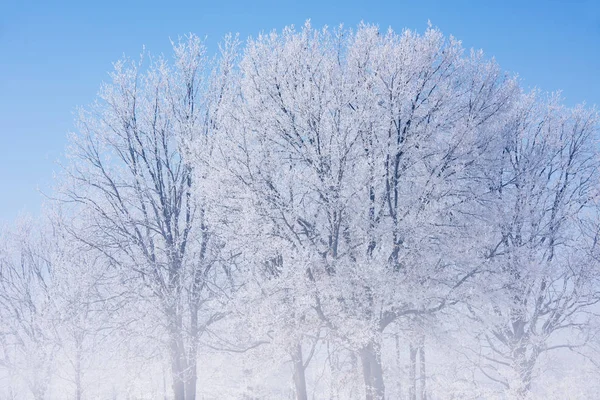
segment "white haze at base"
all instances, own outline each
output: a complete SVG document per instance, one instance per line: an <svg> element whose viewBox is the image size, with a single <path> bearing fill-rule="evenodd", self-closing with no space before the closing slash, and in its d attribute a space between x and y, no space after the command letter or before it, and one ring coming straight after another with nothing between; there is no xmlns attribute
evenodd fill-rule
<svg viewBox="0 0 600 400"><path fill-rule="evenodd" d="M299 31L289 28L250 40L243 49L236 37L225 38L219 58L208 60L201 42L194 35L175 45L174 64L160 58L117 62L111 83L103 86L97 103L81 111L68 153L69 161L43 221L22 220L1 234L0 248L0 399L139 399L172 398L174 374L183 387L194 367L173 370L173 360L197 361L197 399L293 399L299 391L292 378L297 347L302 349L308 399L376 399L384 390L388 399L410 399L410 346L425 340L427 399L594 398L600 389L596 383L598 274L598 119L594 110L563 108L558 97L522 92L517 82L476 51L465 55L458 41L430 28L424 34L383 32L369 25L355 30L315 30L308 24ZM374 375L366 377L374 389L366 392L362 355L374 355L371 367L382 366L385 390ZM531 372L532 389L525 389Z"/></svg>

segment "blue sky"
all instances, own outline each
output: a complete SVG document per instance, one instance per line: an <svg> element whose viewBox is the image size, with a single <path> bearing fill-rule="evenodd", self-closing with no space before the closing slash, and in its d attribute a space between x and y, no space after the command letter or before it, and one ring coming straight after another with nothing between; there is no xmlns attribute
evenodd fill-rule
<svg viewBox="0 0 600 400"><path fill-rule="evenodd" d="M220 38L229 32L238 32L244 37L294 24L298 26L309 18L316 27L343 24L352 28L362 20L400 31L405 27L423 32L429 20L446 34L451 34L462 40L465 47L482 48L489 57L494 56L505 70L518 73L525 87L535 86L547 91L562 90L567 104L572 105L581 102L600 105L600 0L493 1L489 0L455 1L338 1L310 0L294 2L282 1L113 1L54 1L0 0L0 223L12 221L20 212L38 213L42 202L38 188L49 193L53 179L53 172L60 170L56 162L64 151L67 133L73 129L73 112L77 106L92 102L102 81L106 79L113 62L125 55L138 56L143 44L152 53L170 53L169 39L191 32L208 37L207 44L214 50Z"/></svg>

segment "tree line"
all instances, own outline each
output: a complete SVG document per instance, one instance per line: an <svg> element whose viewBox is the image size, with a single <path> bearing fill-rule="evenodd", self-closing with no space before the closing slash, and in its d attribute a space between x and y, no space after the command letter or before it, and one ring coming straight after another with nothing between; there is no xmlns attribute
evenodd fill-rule
<svg viewBox="0 0 600 400"><path fill-rule="evenodd" d="M109 82L102 85L95 103L80 110L52 196L39 220L25 217L4 229L0 237L0 382L1 399L327 399L469 399L590 398L599 389L593 377L598 373L599 219L600 160L598 112L591 107L564 107L560 95L522 89L520 82L478 51L465 51L458 40L430 27L422 35L405 29L401 34L362 24L355 29L314 29L308 22L299 30L290 27L241 42L238 36L226 36L214 57L194 34L173 43L173 58L148 56L116 62Z"/></svg>

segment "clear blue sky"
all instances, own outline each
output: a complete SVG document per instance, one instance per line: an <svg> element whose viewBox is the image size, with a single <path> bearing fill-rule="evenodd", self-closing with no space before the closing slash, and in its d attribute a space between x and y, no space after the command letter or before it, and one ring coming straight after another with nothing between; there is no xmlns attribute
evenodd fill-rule
<svg viewBox="0 0 600 400"><path fill-rule="evenodd" d="M406 27L423 32L429 20L446 34L451 34L462 40L465 47L482 48L488 56L494 56L505 70L518 73L526 87L535 86L547 91L562 89L568 105L583 102L600 105L600 0L519 0L429 1L425 0L365 1L340 1L310 0L294 2L282 1L154 1L102 0L56 1L0 0L0 223L10 221L22 211L38 213L42 200L36 188L48 191L52 184L53 172L59 168L56 164L66 145L66 134L73 129L73 112L76 106L90 104L114 62L123 55L138 56L143 44L153 54L169 52L169 39L191 32L208 37L208 43L213 49L220 38L228 32L238 32L244 37L294 24L299 25L310 18L314 26L343 24L351 28L362 20L400 31Z"/></svg>

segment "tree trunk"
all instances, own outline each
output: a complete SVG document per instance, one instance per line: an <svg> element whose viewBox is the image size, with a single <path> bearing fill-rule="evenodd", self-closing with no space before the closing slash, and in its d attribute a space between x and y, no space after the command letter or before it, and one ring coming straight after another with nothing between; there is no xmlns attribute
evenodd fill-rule
<svg viewBox="0 0 600 400"><path fill-rule="evenodd" d="M302 348L301 344L298 344L292 356L293 366L293 376L296 392L296 400L308 400L307 390L305 376L305 369L303 361Z"/></svg>
<svg viewBox="0 0 600 400"><path fill-rule="evenodd" d="M399 336L396 332L395 336L396 356L397 377L397 394L398 398L402 398L403 397L402 390L402 381L400 372L402 368L401 363L401 358L400 343Z"/></svg>
<svg viewBox="0 0 600 400"><path fill-rule="evenodd" d="M182 331L182 320L181 316L170 315L172 320L169 329L171 368L173 384L172 385L174 400L186 400L185 391L185 380L187 372L187 366L185 349Z"/></svg>
<svg viewBox="0 0 600 400"><path fill-rule="evenodd" d="M420 387L420 394L421 400L427 400L426 381L426 368L425 349L424 336L422 336L420 340L419 355L419 365Z"/></svg>
<svg viewBox="0 0 600 400"><path fill-rule="evenodd" d="M167 380L166 375L165 366L163 363L162 372L162 376L163 380L162 384L163 388L163 399L161 400L168 400L168 396L167 392L168 392L167 388L167 384L166 382ZM115 400L117 399L112 399Z"/></svg>
<svg viewBox="0 0 600 400"><path fill-rule="evenodd" d="M416 400L417 398L416 368L417 360L417 348L411 343L409 346L410 355L409 378L409 400Z"/></svg>
<svg viewBox="0 0 600 400"><path fill-rule="evenodd" d="M75 364L75 374L76 396L76 400L81 400L82 398L82 382L81 359L81 349L79 343L77 343L76 359Z"/></svg>
<svg viewBox="0 0 600 400"><path fill-rule="evenodd" d="M172 378L173 382L172 385L174 400L185 400L185 387L183 378L184 374L183 361L181 356L179 344L175 338L171 338L171 362Z"/></svg>
<svg viewBox="0 0 600 400"><path fill-rule="evenodd" d="M250 383L252 379L253 373L252 369L250 368L246 368L244 367L243 371L244 377L244 381L245 391L243 394L242 400L257 400L254 394L255 389L254 388Z"/></svg>
<svg viewBox="0 0 600 400"><path fill-rule="evenodd" d="M380 345L373 339L369 344L361 349L360 353L363 370L363 374L366 392L366 400L385 400L385 390L383 378L383 372L380 355Z"/></svg>
<svg viewBox="0 0 600 400"><path fill-rule="evenodd" d="M190 353L188 363L186 374L185 388L186 400L196 400L197 372L197 364L195 355L195 351L194 353Z"/></svg>
<svg viewBox="0 0 600 400"><path fill-rule="evenodd" d="M197 362L198 330L198 304L196 299L194 298L191 306L190 329L190 342L189 351L187 354L187 368L185 372L185 388L186 400L196 400L197 372Z"/></svg>
<svg viewBox="0 0 600 400"><path fill-rule="evenodd" d="M532 347L532 352L530 356L527 355L528 345L531 345L525 331L526 322L521 318L517 318L512 322L513 334L513 340L514 346L512 352L512 360L515 371L518 378L518 386L515 391L517 398L522 399L527 398L531 389L533 369L539 354L536 347ZM516 314L520 311L516 310L512 312Z"/></svg>
<svg viewBox="0 0 600 400"><path fill-rule="evenodd" d="M519 380L519 385L516 389L516 394L518 399L523 399L527 398L531 389L532 377L533 368L535 363L535 359L533 355L531 359L527 359L526 349L525 346L519 346L515 352L515 360L514 362L518 370L517 372Z"/></svg>

